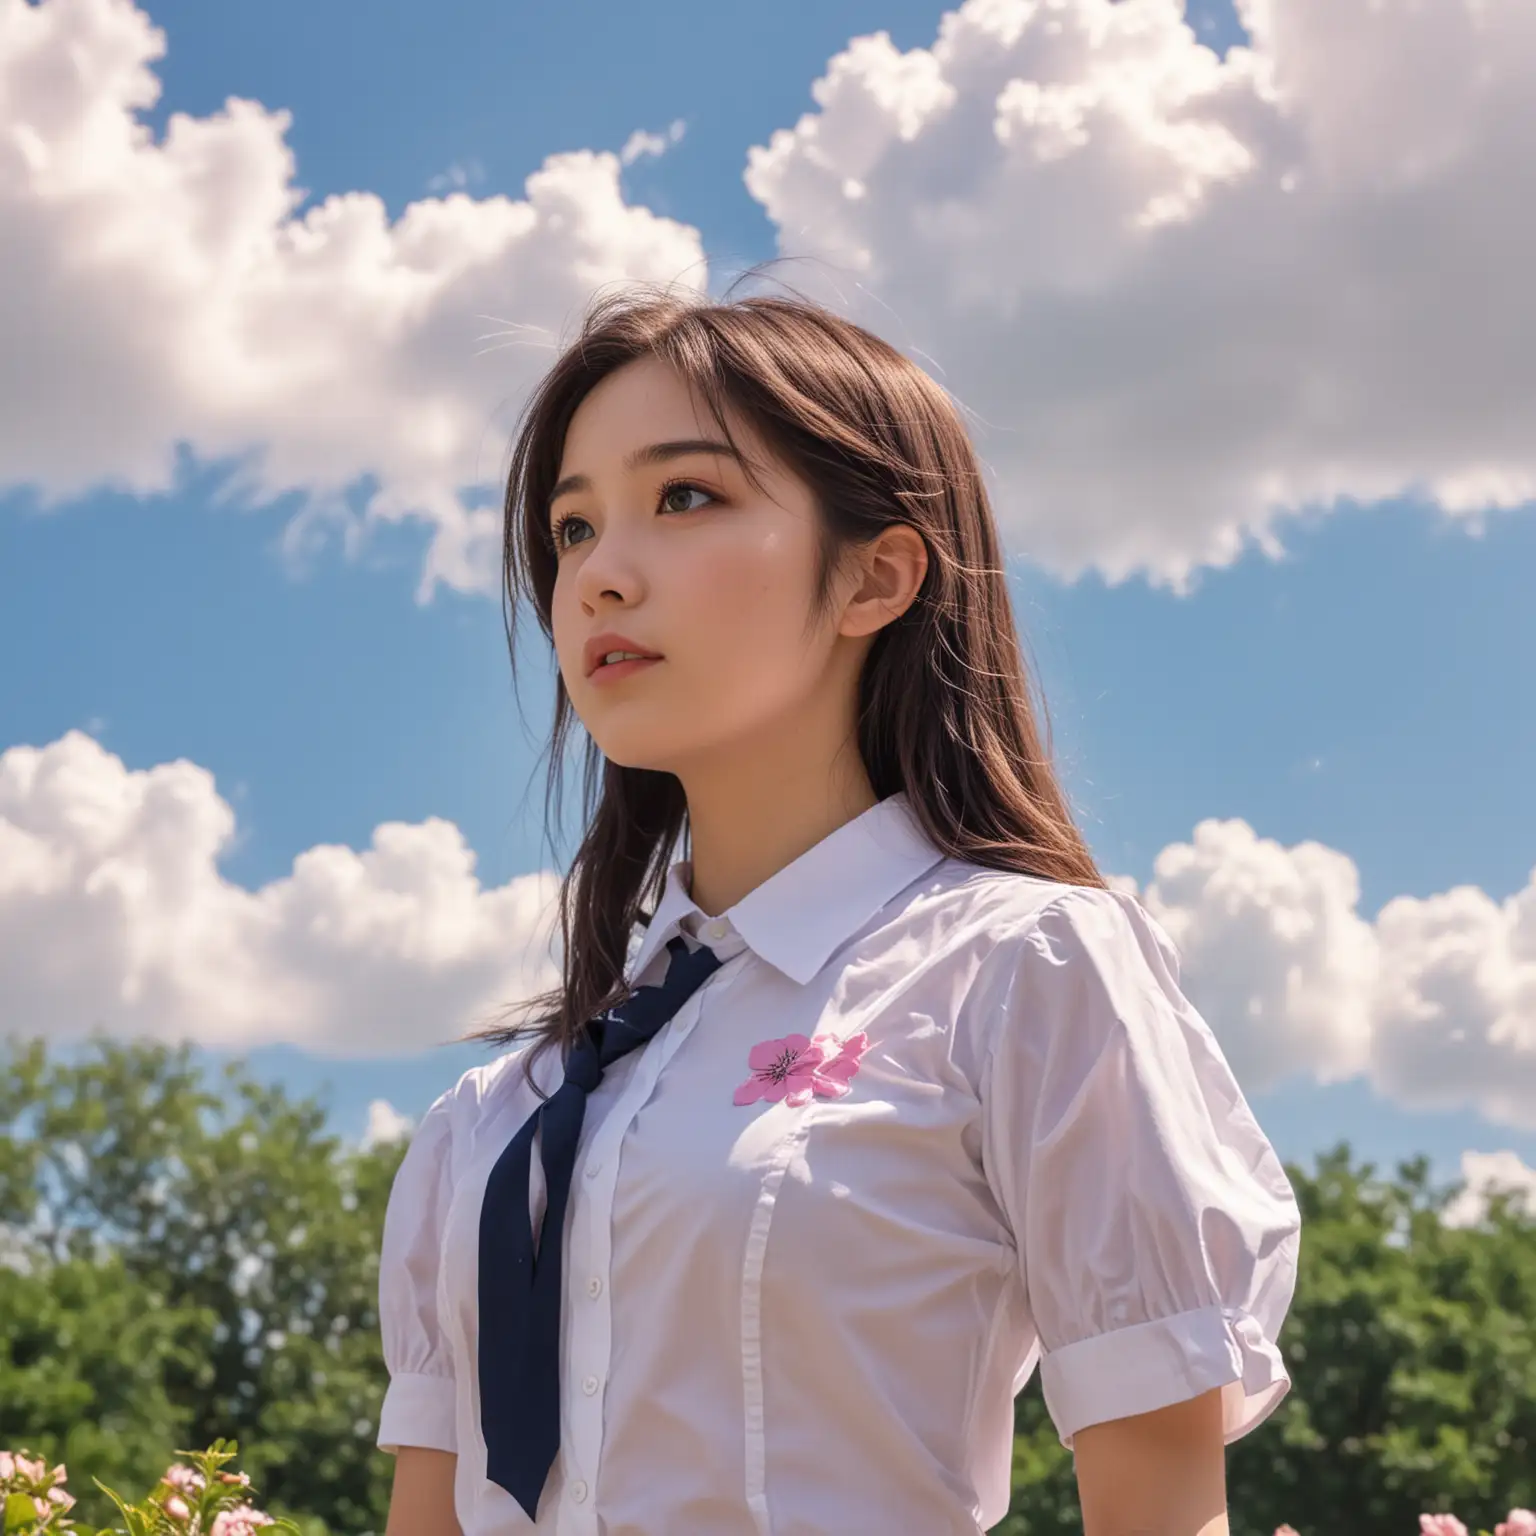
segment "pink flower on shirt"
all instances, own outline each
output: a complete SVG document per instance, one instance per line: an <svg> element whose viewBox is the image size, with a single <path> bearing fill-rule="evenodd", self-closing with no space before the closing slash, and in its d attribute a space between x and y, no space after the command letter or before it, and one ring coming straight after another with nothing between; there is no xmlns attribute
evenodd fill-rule
<svg viewBox="0 0 1536 1536"><path fill-rule="evenodd" d="M752 1075L736 1089L733 1102L739 1106L751 1105L761 1099L800 1107L814 1095L840 1098L849 1092L851 1079L868 1044L868 1036L861 1032L840 1043L833 1035L819 1035L811 1039L801 1034L766 1040L752 1047L748 1057Z"/></svg>

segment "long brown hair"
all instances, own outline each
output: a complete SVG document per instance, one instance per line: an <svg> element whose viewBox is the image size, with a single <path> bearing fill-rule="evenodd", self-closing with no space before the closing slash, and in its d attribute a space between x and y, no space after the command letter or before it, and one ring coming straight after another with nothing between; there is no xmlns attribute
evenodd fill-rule
<svg viewBox="0 0 1536 1536"><path fill-rule="evenodd" d="M925 539L930 565L915 603L876 635L860 680L857 735L864 764L878 798L904 791L927 837L948 855L983 866L1081 885L1106 884L1072 818L1036 725L995 522L975 451L953 403L925 372L877 336L817 305L798 298L755 296L721 302L633 288L599 300L527 404L513 448L505 500L503 612L515 671L517 615L529 601L548 640L557 563L547 512L572 415L597 383L631 361L654 356L685 378L729 440L728 411L750 425L770 452L814 490L823 524L815 601L818 609L828 598L840 552L897 522L911 525ZM622 998L629 940L664 887L668 864L688 826L682 785L672 774L613 764L587 739L583 788L585 833L559 892L564 980L518 1008L525 1022L482 1029L466 1037L501 1046L534 1033L524 1072L549 1045L567 1051L589 1019ZM558 680L545 809L560 804L561 774L573 715L563 681Z"/></svg>

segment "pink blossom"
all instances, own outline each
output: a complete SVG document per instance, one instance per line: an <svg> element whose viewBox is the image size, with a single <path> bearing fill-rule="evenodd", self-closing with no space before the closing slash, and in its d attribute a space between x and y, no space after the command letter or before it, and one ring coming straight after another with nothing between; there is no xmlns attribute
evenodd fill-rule
<svg viewBox="0 0 1536 1536"><path fill-rule="evenodd" d="M177 1462L171 1466L164 1475L164 1481L173 1487L189 1492L199 1492L205 1485L205 1479L200 1471Z"/></svg>
<svg viewBox="0 0 1536 1536"><path fill-rule="evenodd" d="M1522 1508L1511 1509L1507 1519L1496 1526L1494 1536L1536 1536L1536 1512Z"/></svg>
<svg viewBox="0 0 1536 1536"><path fill-rule="evenodd" d="M272 1523L272 1517L247 1505L241 1505L223 1511L216 1516L210 1531L210 1536L253 1536L258 1527Z"/></svg>
<svg viewBox="0 0 1536 1536"><path fill-rule="evenodd" d="M185 1521L190 1518L190 1508L179 1495L171 1494L163 1501L163 1507L168 1515L174 1520Z"/></svg>
<svg viewBox="0 0 1536 1536"><path fill-rule="evenodd" d="M8 1451L0 1451L0 1480L8 1481L15 1475L16 1467L14 1455Z"/></svg>
<svg viewBox="0 0 1536 1536"><path fill-rule="evenodd" d="M1274 1531L1274 1536L1299 1536L1295 1529L1288 1524L1283 1524Z"/></svg>
<svg viewBox="0 0 1536 1536"><path fill-rule="evenodd" d="M41 1481L47 1469L44 1461L39 1458L34 1459L17 1455L14 1459L14 1471L25 1479L32 1482Z"/></svg>
<svg viewBox="0 0 1536 1536"><path fill-rule="evenodd" d="M1470 1536L1464 1523L1451 1513L1442 1514L1420 1514L1421 1536Z"/></svg>
<svg viewBox="0 0 1536 1536"><path fill-rule="evenodd" d="M73 1507L76 1501L74 1497L61 1487L55 1486L49 1490L47 1497L50 1501L65 1511Z"/></svg>
<svg viewBox="0 0 1536 1536"><path fill-rule="evenodd" d="M833 1035L819 1035L812 1039L797 1033L784 1037L765 1040L750 1048L748 1060L752 1075L736 1089L732 1102L741 1107L762 1099L798 1107L808 1102L814 1094L826 1097L842 1097L848 1093L850 1080L858 1069L859 1058L867 1048L868 1036L860 1032L841 1043Z"/></svg>
<svg viewBox="0 0 1536 1536"><path fill-rule="evenodd" d="M53 1508L45 1497L34 1496L32 1500L40 1519L46 1519L53 1513Z"/></svg>
<svg viewBox="0 0 1536 1536"><path fill-rule="evenodd" d="M56 1485L64 1482L67 1477L67 1471L65 1465L61 1463L55 1466L52 1471L51 1476L52 1483Z"/></svg>

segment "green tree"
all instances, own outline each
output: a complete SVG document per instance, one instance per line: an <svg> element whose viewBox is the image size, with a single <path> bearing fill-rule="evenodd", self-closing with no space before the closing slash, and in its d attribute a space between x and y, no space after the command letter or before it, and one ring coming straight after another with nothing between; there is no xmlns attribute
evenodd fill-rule
<svg viewBox="0 0 1536 1536"><path fill-rule="evenodd" d="M106 1466L127 1487L150 1486L176 1447L203 1447L222 1435L239 1440L241 1461L272 1513L317 1517L335 1532L383 1530L392 1464L372 1444L386 1379L378 1335L377 1262L384 1207L403 1148L349 1149L324 1131L326 1107L254 1081L241 1063L229 1063L211 1086L183 1047L97 1039L77 1062L50 1060L41 1041L10 1041L0 1086L0 1118L18 1129L0 1148L0 1214L32 1257L33 1273L0 1267L0 1314L30 1319L0 1363L0 1443L29 1443L44 1456L75 1458L82 1519L107 1520L84 1473ZM72 1387L47 1414L37 1351L52 1329L48 1352ZM142 1412L141 1426L118 1429L112 1406L127 1400ZM40 1284L61 1298L51 1311L37 1294ZM82 1433L101 1434L102 1446L88 1452ZM123 1374L135 1355L144 1363L139 1378Z"/></svg>
<svg viewBox="0 0 1536 1536"><path fill-rule="evenodd" d="M53 1458L112 1482L131 1481L144 1465L164 1464L168 1448L185 1444L186 1416L168 1397L164 1383L174 1357L196 1351L193 1341L206 1331L206 1320L193 1313L176 1313L127 1274L120 1259L113 1255L99 1262L75 1259L0 1272L0 1447L48 1446Z"/></svg>

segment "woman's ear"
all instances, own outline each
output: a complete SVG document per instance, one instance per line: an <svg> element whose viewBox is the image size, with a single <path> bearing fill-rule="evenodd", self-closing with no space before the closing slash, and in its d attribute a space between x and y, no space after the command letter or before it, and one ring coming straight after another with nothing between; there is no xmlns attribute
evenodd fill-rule
<svg viewBox="0 0 1536 1536"><path fill-rule="evenodd" d="M906 524L892 524L871 540L850 550L849 561L857 573L843 611L838 632L849 637L871 635L901 616L914 601L926 575L929 557L926 543L916 529Z"/></svg>

